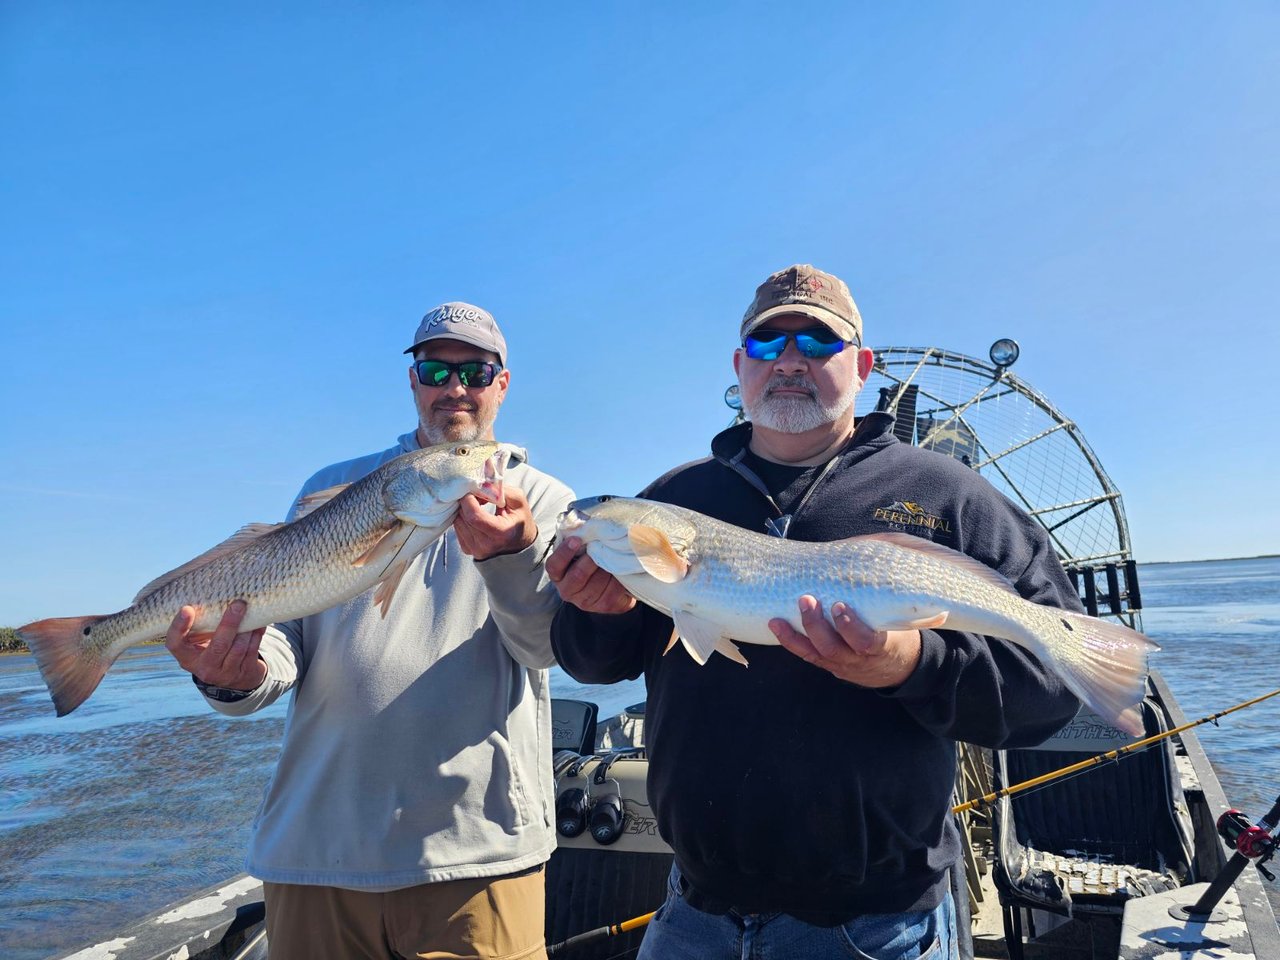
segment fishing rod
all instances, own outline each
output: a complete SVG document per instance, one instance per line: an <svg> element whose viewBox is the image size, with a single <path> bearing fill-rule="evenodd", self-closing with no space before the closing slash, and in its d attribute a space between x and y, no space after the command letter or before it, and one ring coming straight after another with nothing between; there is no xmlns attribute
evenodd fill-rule
<svg viewBox="0 0 1280 960"><path fill-rule="evenodd" d="M1137 752L1189 729L1208 723L1276 696L1280 694L1280 688L1228 708L1127 745L1007 787L952 807L951 812L956 814L987 806L997 800L1049 784L1055 781ZM656 911L638 917L593 929L547 947L548 956L585 943L642 928L649 923ZM1226 883L1229 884L1245 865L1241 856L1242 861ZM1273 813L1280 822L1280 798ZM1268 832L1276 823L1264 824Z"/></svg>
<svg viewBox="0 0 1280 960"><path fill-rule="evenodd" d="M999 799L1042 786L1084 770L1116 760L1121 757L1144 749L1158 742L1205 723L1214 722L1227 715L1246 708L1280 694L1280 688L1218 712L1187 723L1116 749L1001 789L953 807L951 813L960 813L986 806Z"/></svg>

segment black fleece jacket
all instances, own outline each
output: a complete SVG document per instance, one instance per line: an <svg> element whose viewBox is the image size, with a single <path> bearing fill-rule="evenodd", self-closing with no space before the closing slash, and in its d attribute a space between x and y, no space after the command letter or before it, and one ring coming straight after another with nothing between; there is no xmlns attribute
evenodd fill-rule
<svg viewBox="0 0 1280 960"><path fill-rule="evenodd" d="M849 684L777 647L744 645L749 669L715 655L701 668L679 647L662 656L673 627L670 618L643 604L623 615L596 615L564 603L552 624L552 644L561 667L580 682L609 683L645 675L648 794L664 836L690 885L689 900L703 909L785 913L828 926L860 914L932 909L947 889L946 870L959 858L959 840L949 810L955 776L957 739L992 748L1034 745L1055 732L1075 714L1079 702L1035 657L1013 643L952 631L922 631L922 658L912 675L896 689L873 690ZM792 540L825 541L897 529L945 544L1000 570L1026 599L1074 610L1082 607L1042 528L968 467L949 457L901 443L892 434L892 416L876 412L862 419L853 438L797 506L786 532ZM781 513L758 477L742 464L752 428L744 423L715 437L710 458L681 466L652 483L640 496L683 506L758 532Z"/></svg>

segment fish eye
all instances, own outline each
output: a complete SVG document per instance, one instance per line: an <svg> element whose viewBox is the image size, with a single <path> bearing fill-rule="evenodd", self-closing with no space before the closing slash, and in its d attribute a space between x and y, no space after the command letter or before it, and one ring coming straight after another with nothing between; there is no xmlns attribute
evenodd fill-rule
<svg viewBox="0 0 1280 960"><path fill-rule="evenodd" d="M465 456L469 454L469 448L465 446L461 446L455 449L455 455L460 456Z"/></svg>
<svg viewBox="0 0 1280 960"><path fill-rule="evenodd" d="M599 503L604 503L610 501L615 498L611 495L603 495L599 497Z"/></svg>

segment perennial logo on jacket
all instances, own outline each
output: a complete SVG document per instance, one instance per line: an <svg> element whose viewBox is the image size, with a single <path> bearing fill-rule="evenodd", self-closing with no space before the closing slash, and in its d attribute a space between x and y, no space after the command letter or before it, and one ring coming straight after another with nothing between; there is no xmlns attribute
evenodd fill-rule
<svg viewBox="0 0 1280 960"><path fill-rule="evenodd" d="M873 515L874 519L885 523L894 528L903 530L913 527L924 527L931 530L949 534L951 530L950 520L931 514L916 502L900 500L888 506L876 508Z"/></svg>

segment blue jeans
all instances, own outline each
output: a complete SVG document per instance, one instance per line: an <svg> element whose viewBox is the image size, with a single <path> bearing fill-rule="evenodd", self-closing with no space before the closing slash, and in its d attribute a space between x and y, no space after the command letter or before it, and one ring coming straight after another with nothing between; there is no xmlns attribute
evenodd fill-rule
<svg viewBox="0 0 1280 960"><path fill-rule="evenodd" d="M781 913L741 914L731 911L723 915L707 914L689 905L679 894L679 871L673 864L667 898L647 927L637 960L850 960L958 960L954 905L949 892L937 909L919 912L863 915L837 927L817 927Z"/></svg>

